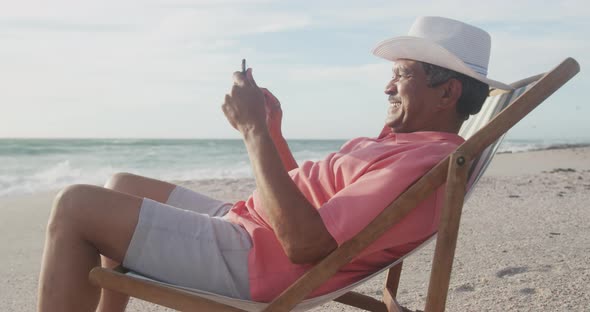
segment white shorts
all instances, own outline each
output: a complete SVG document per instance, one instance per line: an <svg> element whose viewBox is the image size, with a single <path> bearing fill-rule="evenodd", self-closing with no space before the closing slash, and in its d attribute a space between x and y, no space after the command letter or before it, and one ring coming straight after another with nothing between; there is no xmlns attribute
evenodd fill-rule
<svg viewBox="0 0 590 312"><path fill-rule="evenodd" d="M250 299L248 275L248 255L252 245L249 235L243 228L221 218L233 206L192 191L178 185L172 192L166 204L161 203L145 198L142 204L138 223L123 262L124 267L160 281L242 299Z"/></svg>

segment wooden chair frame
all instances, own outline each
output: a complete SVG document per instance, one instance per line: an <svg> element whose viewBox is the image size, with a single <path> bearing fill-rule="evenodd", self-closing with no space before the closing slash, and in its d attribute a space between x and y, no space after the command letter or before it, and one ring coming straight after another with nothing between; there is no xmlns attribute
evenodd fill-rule
<svg viewBox="0 0 590 312"><path fill-rule="evenodd" d="M514 101L479 131L466 141L409 188L379 214L375 219L353 238L343 244L306 273L267 306L263 311L289 311L313 291L331 277L342 267L404 217L419 203L446 182L446 196L439 227L432 266L425 308L425 312L435 312L444 311L445 307L456 245L469 168L469 164L488 146L498 139L520 120L569 80L579 72L579 65L573 58L567 58L555 68L546 74L533 86ZM94 284L175 309L185 311L244 311L236 308L218 303L183 290L147 281L142 281L126 277L121 269L113 270L94 268L90 273L90 279ZM383 301L351 291L336 299L336 301L371 311L403 311L395 300L402 266L402 262L389 270L383 293Z"/></svg>

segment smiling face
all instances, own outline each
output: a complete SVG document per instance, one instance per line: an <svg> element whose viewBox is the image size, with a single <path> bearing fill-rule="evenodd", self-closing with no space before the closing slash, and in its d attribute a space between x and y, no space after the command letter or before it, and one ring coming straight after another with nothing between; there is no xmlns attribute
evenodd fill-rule
<svg viewBox="0 0 590 312"><path fill-rule="evenodd" d="M386 85L385 93L389 95L389 101L388 114L386 120L386 125L392 128L395 133L403 133L419 131L438 131L439 115L440 109L439 104L441 100L443 90L438 87L428 87L428 81L427 76L421 63L410 60L401 59L396 61L393 67L393 76L390 82Z"/></svg>

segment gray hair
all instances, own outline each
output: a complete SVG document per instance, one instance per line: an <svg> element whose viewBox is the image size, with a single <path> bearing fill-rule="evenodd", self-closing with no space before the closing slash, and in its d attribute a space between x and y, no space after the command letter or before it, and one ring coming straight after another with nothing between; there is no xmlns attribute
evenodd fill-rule
<svg viewBox="0 0 590 312"><path fill-rule="evenodd" d="M462 84L462 94L458 100L456 109L458 114L459 114L466 120L469 116L479 112L489 93L489 86L486 84L463 74L432 64L421 62L427 77L428 87L436 87L446 82L451 79L458 79Z"/></svg>

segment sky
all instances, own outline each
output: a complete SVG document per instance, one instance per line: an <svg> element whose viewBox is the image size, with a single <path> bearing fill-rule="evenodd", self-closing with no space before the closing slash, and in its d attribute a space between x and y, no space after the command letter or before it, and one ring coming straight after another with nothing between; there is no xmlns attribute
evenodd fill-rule
<svg viewBox="0 0 590 312"><path fill-rule="evenodd" d="M240 68L241 59L245 57L259 86L267 87L280 99L284 113L283 132L286 138L313 139L345 139L360 136L375 136L383 125L388 103L383 91L391 75L391 64L369 53L377 42L393 36L405 35L418 15L433 15L454 18L483 28L492 35L492 49L488 77L508 83L549 70L567 57L573 57L581 64L581 72L510 131L509 139L561 139L590 141L590 109L585 91L590 90L590 78L585 68L590 62L590 2L581 0L565 1L494 1L486 2L467 0L438 1L268 0L105 0L98 1L34 0L0 1L0 138L241 138L227 122L221 110L221 104L232 83L232 73Z"/></svg>

